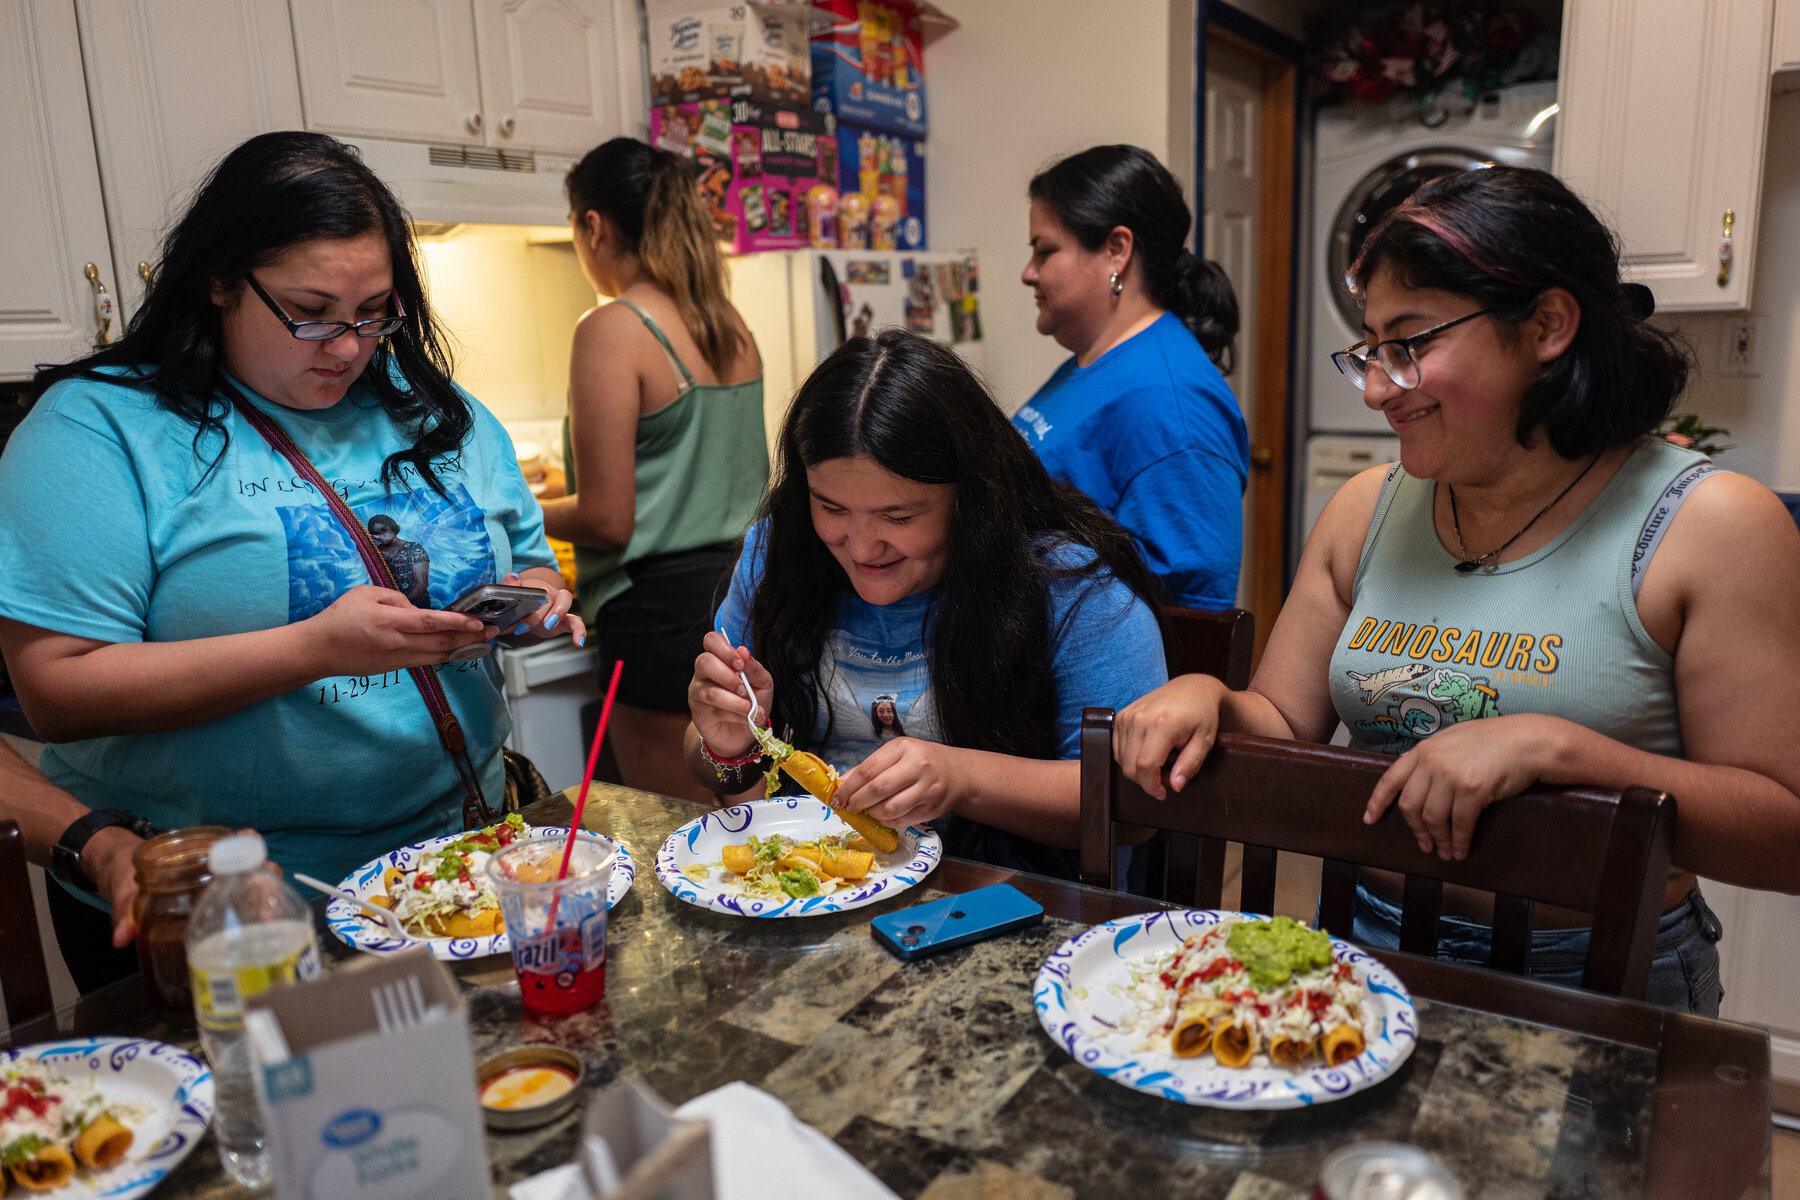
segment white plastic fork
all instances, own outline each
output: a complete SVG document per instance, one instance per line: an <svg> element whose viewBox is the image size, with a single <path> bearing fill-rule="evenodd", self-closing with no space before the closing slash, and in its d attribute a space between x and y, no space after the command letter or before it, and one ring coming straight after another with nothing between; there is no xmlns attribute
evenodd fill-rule
<svg viewBox="0 0 1800 1200"><path fill-rule="evenodd" d="M365 901L350 891L334 887L306 874L293 872L293 879L325 894L344 900L358 907L366 914L374 917L396 938L411 939L412 935L408 934L397 917L392 911Z"/></svg>
<svg viewBox="0 0 1800 1200"><path fill-rule="evenodd" d="M739 676L750 699L751 707L746 719L757 745L761 745L760 729L756 721L759 706L754 687L750 683L745 672L738 671ZM715 627L735 650L736 644L724 630L721 624L716 624Z"/></svg>
<svg viewBox="0 0 1800 1200"><path fill-rule="evenodd" d="M437 1015L440 1010L438 1006L428 1005L416 977L409 976L403 979L381 983L370 993L380 1032L394 1032L423 1024Z"/></svg>

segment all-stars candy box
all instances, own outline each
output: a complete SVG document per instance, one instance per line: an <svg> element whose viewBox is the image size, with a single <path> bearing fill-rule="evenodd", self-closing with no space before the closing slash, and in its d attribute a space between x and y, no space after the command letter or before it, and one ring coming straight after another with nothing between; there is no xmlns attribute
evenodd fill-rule
<svg viewBox="0 0 1800 1200"><path fill-rule="evenodd" d="M808 192L819 184L822 156L828 165L827 176L836 170L836 141L826 132L836 124L829 116L806 108L762 105L749 101L712 100L651 109L651 143L688 158L720 239L731 252L798 249L808 245L810 222L801 220Z"/></svg>

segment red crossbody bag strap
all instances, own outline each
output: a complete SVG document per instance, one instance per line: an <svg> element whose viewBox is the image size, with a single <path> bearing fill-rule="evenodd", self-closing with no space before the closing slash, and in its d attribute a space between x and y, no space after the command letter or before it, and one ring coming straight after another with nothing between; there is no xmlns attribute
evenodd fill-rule
<svg viewBox="0 0 1800 1200"><path fill-rule="evenodd" d="M401 591L387 563L348 504L321 475L283 429L227 382L224 386L236 410L326 502L328 508L349 537L374 585ZM425 667L413 667L408 670L431 714L436 731L464 785L463 817L465 828L474 829L499 820L487 800L467 752L466 739L435 671Z"/></svg>

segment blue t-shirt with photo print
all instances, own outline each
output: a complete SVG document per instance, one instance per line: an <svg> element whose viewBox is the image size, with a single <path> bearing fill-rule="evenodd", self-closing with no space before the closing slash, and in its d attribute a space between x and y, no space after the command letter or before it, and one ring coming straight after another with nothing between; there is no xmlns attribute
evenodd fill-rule
<svg viewBox="0 0 1800 1200"><path fill-rule="evenodd" d="M227 443L212 433L195 442L195 425L159 406L150 391L121 380L71 379L52 386L13 433L0 467L0 616L31 626L108 643L176 642L291 625L315 615L353 586L370 582L352 541L319 497L236 411L226 413ZM48 746L41 761L45 775L88 805L134 811L164 829L207 822L256 827L281 865L332 881L393 848L458 829L463 788L408 671L328 677L211 720L167 731L93 738ZM442 608L470 588L527 567L553 565L537 505L518 469L510 440L493 416L471 399L475 425L459 454L437 468L448 497L436 494L411 472L393 493L380 483L382 463L412 440L360 383L339 403L323 411L292 411L239 388L282 427L366 525L375 523L382 553L412 576L423 561L428 604ZM491 657L437 669L491 802L503 793L500 746L510 729L497 667Z"/></svg>
<svg viewBox="0 0 1800 1200"><path fill-rule="evenodd" d="M818 668L821 700L815 727L829 729L821 744L805 746L842 771L848 771L894 735L945 743L927 659L935 588L884 606L871 604L845 589ZM1050 654L1057 687L1056 741L1058 759L1079 758L1081 712L1086 707L1121 708L1168 680L1157 621L1148 605L1110 572L1054 581L1049 599ZM951 853L1014 868L1075 879L1078 854L952 815L937 822ZM752 525L716 623L733 642L756 652L749 625L750 603L762 574L767 521ZM1093 560L1093 550L1063 542L1045 552L1056 566L1079 567Z"/></svg>

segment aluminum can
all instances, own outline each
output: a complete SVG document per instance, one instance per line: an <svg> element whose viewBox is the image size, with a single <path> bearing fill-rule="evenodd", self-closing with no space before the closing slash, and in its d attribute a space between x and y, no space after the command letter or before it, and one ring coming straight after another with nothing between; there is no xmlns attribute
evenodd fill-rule
<svg viewBox="0 0 1800 1200"><path fill-rule="evenodd" d="M1348 1145L1332 1153L1323 1161L1312 1195L1314 1200L1465 1200L1466 1192L1455 1176L1424 1150L1401 1142L1373 1141Z"/></svg>

